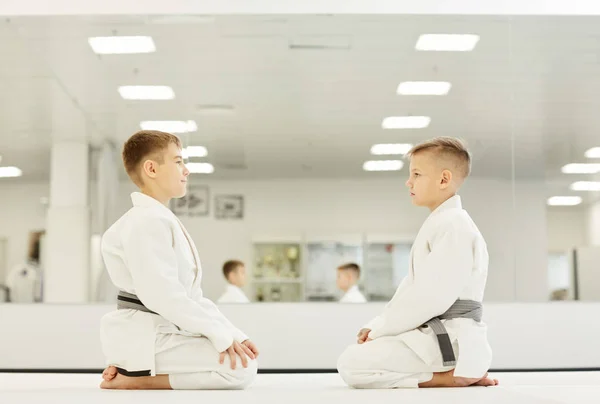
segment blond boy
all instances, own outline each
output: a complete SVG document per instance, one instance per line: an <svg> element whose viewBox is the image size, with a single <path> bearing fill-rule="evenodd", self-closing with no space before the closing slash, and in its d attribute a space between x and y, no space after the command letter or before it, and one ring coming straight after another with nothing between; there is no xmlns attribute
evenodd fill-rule
<svg viewBox="0 0 600 404"><path fill-rule="evenodd" d="M130 195L134 206L110 227L102 238L102 255L112 282L120 290L117 309L103 317L101 325L101 340L108 367L104 372L101 387L107 389L243 389L252 382L257 372L257 348L244 333L231 324L212 302L204 297L200 286L202 274L199 256L191 237L177 217L168 208L170 199L184 197L189 173L183 161L180 140L174 135L157 131L140 131L132 136L123 147L123 161L127 173L140 190Z"/></svg>
<svg viewBox="0 0 600 404"><path fill-rule="evenodd" d="M357 344L348 347L338 360L339 374L347 384L356 388L396 388L490 386L496 385L497 381L487 377L492 355L488 342L486 325L481 321L482 303L488 270L488 254L486 244L477 227L462 206L458 191L470 172L471 157L464 144L456 139L442 137L415 146L409 153L410 163L410 176L406 184L414 205L428 208L431 212L414 241L409 264L409 273L401 283L392 299L380 314L359 331Z"/></svg>

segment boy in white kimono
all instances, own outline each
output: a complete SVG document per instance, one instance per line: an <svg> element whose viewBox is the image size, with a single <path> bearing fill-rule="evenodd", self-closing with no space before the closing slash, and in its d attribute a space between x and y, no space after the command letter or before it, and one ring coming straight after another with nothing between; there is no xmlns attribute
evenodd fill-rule
<svg viewBox="0 0 600 404"><path fill-rule="evenodd" d="M186 229L168 207L170 200L184 196L189 173L182 159L181 143L176 136L159 131L139 131L124 144L123 159L125 168L132 181L142 190L132 194L133 207L118 220L104 235L102 241L102 254L111 280L119 290L117 309L103 317L101 325L101 338L103 350L109 366L104 372L101 387L107 389L243 389L252 382L257 372L257 348L244 333L231 324L211 301L204 297L200 286L202 271L197 251Z"/></svg>
<svg viewBox="0 0 600 404"><path fill-rule="evenodd" d="M358 284L360 276L360 266L355 263L349 263L341 265L337 269L336 286L345 293L339 301L341 303L367 303L366 299L359 289Z"/></svg>
<svg viewBox="0 0 600 404"><path fill-rule="evenodd" d="M238 260L229 260L223 264L223 274L227 282L226 291L218 298L217 303L250 303L250 301L245 294L242 288L246 285L246 269L244 263Z"/></svg>
<svg viewBox="0 0 600 404"><path fill-rule="evenodd" d="M338 372L348 385L355 388L392 388L494 386L498 381L487 377L492 355L487 339L487 329L481 318L483 298L488 268L488 254L486 244L477 227L462 206L458 190L470 173L470 155L463 143L453 138L437 138L414 147L408 155L410 159L410 177L406 183L414 205L430 208L431 213L421 228L411 250L409 272L382 313L359 331L357 344L348 347L338 360Z"/></svg>

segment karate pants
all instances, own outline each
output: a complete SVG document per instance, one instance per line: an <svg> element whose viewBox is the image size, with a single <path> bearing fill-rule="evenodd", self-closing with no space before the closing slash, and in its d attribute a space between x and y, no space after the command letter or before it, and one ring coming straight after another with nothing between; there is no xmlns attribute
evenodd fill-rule
<svg viewBox="0 0 600 404"><path fill-rule="evenodd" d="M451 371L454 367L443 366L441 355L431 364L426 363L411 349L401 340L391 337L384 337L361 344L355 344L350 346L343 352L338 361L338 372L346 384L353 388L368 389L417 388L418 384L431 380L433 373ZM454 345L454 350L456 354L458 346Z"/></svg>
<svg viewBox="0 0 600 404"><path fill-rule="evenodd" d="M207 338L192 337L176 334L162 334L157 334L155 363L157 375L168 374L172 389L178 390L241 389L248 387L255 379L257 372L257 361L249 358L247 369L242 366L241 359L236 353L236 369L231 369L229 355L226 355L224 363L219 363L219 354Z"/></svg>

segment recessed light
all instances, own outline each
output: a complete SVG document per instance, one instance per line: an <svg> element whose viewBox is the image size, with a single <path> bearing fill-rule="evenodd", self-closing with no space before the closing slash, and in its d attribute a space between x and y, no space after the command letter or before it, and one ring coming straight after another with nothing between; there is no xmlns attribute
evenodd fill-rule
<svg viewBox="0 0 600 404"><path fill-rule="evenodd" d="M400 83L397 89L397 94L404 95L447 95L452 85L448 82L436 82L414 81Z"/></svg>
<svg viewBox="0 0 600 404"><path fill-rule="evenodd" d="M94 37L87 39L94 52L98 54L129 54L148 53L155 52L156 48L153 39L147 36L112 36L108 37Z"/></svg>
<svg viewBox="0 0 600 404"><path fill-rule="evenodd" d="M208 152L206 147L202 146L188 146L183 150L184 154L183 158L198 157L204 157L208 155Z"/></svg>
<svg viewBox="0 0 600 404"><path fill-rule="evenodd" d="M585 157L590 158L600 158L600 147L593 147L585 152Z"/></svg>
<svg viewBox="0 0 600 404"><path fill-rule="evenodd" d="M403 155L407 153L412 149L413 145L411 144L376 144L371 147L371 154L376 155Z"/></svg>
<svg viewBox="0 0 600 404"><path fill-rule="evenodd" d="M130 100L171 100L176 97L172 88L168 86L120 86L118 89L119 93L123 99Z"/></svg>
<svg viewBox="0 0 600 404"><path fill-rule="evenodd" d="M424 128L428 126L430 122L430 117L422 116L397 116L395 117L388 117L383 120L382 125L383 129L419 129Z"/></svg>
<svg viewBox="0 0 600 404"><path fill-rule="evenodd" d="M578 205L582 203L582 198L578 196L556 196L552 197L547 200L547 204L550 206L574 206Z"/></svg>
<svg viewBox="0 0 600 404"><path fill-rule="evenodd" d="M404 165L402 161L398 160L377 160L373 161L366 161L363 165L363 169L366 171L397 171L402 169Z"/></svg>
<svg viewBox="0 0 600 404"><path fill-rule="evenodd" d="M479 40L479 36L470 34L424 34L419 37L415 49L422 51L472 51L475 47Z"/></svg>
<svg viewBox="0 0 600 404"><path fill-rule="evenodd" d="M16 167L8 166L6 167L0 167L0 178L9 178L18 177L22 176L22 170Z"/></svg>
<svg viewBox="0 0 600 404"><path fill-rule="evenodd" d="M571 163L573 164L568 164L562 167L562 172L566 174L593 174L600 173L600 164L585 164Z"/></svg>
<svg viewBox="0 0 600 404"><path fill-rule="evenodd" d="M186 121L142 121L140 124L141 129L146 130L154 130L171 133L184 133L193 132L197 130L196 122L192 120Z"/></svg>
<svg viewBox="0 0 600 404"><path fill-rule="evenodd" d="M600 191L600 182L594 181L580 181L573 183L570 187L570 189L574 191Z"/></svg>
<svg viewBox="0 0 600 404"><path fill-rule="evenodd" d="M208 163L187 163L186 166L190 172L190 173L209 174L214 172L214 167L212 164Z"/></svg>

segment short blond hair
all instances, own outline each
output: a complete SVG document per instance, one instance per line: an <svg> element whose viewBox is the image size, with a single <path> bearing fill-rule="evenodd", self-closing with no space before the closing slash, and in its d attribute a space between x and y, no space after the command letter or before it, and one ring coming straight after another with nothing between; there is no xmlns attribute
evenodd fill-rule
<svg viewBox="0 0 600 404"><path fill-rule="evenodd" d="M143 184L140 171L141 165L145 159L150 158L154 159L160 164L165 163L162 154L168 147L172 143L181 149L181 142L179 138L172 134L154 130L142 130L134 134L125 142L122 153L122 157L125 169L132 181L140 188Z"/></svg>
<svg viewBox="0 0 600 404"><path fill-rule="evenodd" d="M408 158L425 151L430 151L435 153L439 156L450 159L454 164L458 172L457 172L463 179L469 177L471 170L471 156L465 143L460 139L449 137L438 137L419 144L413 147L407 154Z"/></svg>

